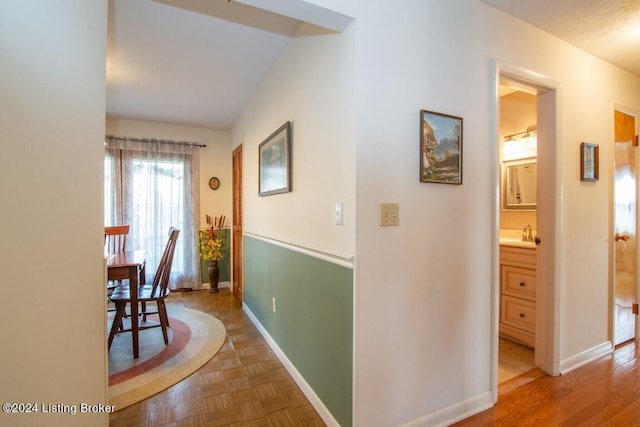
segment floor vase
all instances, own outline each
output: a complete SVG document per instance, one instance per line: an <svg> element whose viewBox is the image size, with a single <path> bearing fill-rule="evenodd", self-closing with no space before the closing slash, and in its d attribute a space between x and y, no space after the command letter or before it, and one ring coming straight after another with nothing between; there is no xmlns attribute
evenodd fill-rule
<svg viewBox="0 0 640 427"><path fill-rule="evenodd" d="M218 287L219 277L219 271L218 260L208 261L208 272L210 287L210 293L218 293L219 291Z"/></svg>

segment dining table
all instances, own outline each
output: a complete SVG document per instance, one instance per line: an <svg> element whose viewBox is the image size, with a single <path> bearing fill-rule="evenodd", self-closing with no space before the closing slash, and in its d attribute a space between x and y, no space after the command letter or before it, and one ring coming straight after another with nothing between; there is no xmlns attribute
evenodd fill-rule
<svg viewBox="0 0 640 427"><path fill-rule="evenodd" d="M107 273L107 280L111 281L122 280L128 280L129 288L131 299L131 328L132 338L133 358L139 358L138 329L138 317L139 313L138 304L138 296L139 286L145 284L145 270L146 250L135 250L118 252L106 255ZM114 322L111 329L119 327Z"/></svg>

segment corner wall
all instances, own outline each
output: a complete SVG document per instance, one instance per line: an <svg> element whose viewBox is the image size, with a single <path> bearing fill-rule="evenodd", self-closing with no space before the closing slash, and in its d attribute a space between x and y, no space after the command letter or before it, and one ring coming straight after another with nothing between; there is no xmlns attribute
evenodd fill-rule
<svg viewBox="0 0 640 427"><path fill-rule="evenodd" d="M0 193L3 199L0 211L3 252L0 258L2 305L0 313L0 335L3 341L0 350L0 402L5 403L37 404L38 413L0 413L0 426L108 426L108 413L80 413L80 403L107 405L106 308L103 250L103 187L106 47L107 41L107 2L100 0L33 0L28 2L0 1L0 139L3 148L0 157ZM59 404L63 412L54 414L46 411Z"/></svg>

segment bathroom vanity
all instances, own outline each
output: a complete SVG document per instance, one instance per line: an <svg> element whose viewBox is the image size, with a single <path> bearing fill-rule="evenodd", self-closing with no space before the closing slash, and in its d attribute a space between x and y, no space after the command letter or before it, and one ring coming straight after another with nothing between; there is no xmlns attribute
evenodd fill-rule
<svg viewBox="0 0 640 427"><path fill-rule="evenodd" d="M535 344L536 291L536 246L530 242L520 242L514 239L500 242L500 319L499 330L500 336L520 343L533 348Z"/></svg>

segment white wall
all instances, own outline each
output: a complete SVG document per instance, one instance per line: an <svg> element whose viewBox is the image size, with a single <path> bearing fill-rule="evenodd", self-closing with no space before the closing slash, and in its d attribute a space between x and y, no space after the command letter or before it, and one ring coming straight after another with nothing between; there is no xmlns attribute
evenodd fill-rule
<svg viewBox="0 0 640 427"><path fill-rule="evenodd" d="M611 146L614 101L640 109L640 79L475 0L405 1L401 6L380 0L361 1L357 13L357 141L356 145L357 235L357 368L356 391L357 425L378 426L398 425L417 420L417 425L429 425L458 415L486 400L490 390L492 274L492 170L496 166L491 154L493 113L491 109L491 59L536 71L560 81L558 105L559 182L560 190L558 259L561 316L558 320L560 336L559 356L562 361L608 341L609 306L608 301L608 257L610 229L609 193L611 186ZM463 117L463 186L419 183L419 109L426 109ZM579 144L584 140L602 145L601 180L594 186L579 182ZM400 227L379 227L379 202L400 203Z"/></svg>
<svg viewBox="0 0 640 427"><path fill-rule="evenodd" d="M243 142L244 231L343 257L350 257L354 253L355 220L355 162L354 158L355 124L355 46L354 31L351 27L344 34L315 37L293 38L231 129L231 143L234 148ZM292 192L264 197L258 197L258 145L287 121L292 121ZM343 203L344 225L334 225L334 206L339 202Z"/></svg>
<svg viewBox="0 0 640 427"><path fill-rule="evenodd" d="M3 200L0 212L2 254L0 258L2 307L0 311L0 379L0 401L5 402L69 405L106 403L106 318L103 273L103 223L102 219L107 1L94 0L28 1L0 1L0 139L2 147L0 158L0 192ZM7 426L95 426L108 424L107 414L44 414L40 405L38 414L0 414L0 424Z"/></svg>
<svg viewBox="0 0 640 427"><path fill-rule="evenodd" d="M231 154L228 131L182 125L125 119L114 117L107 117L106 126L106 133L111 135L141 138L150 138L192 142L207 145L199 149L200 162L199 169L200 215L200 226L206 226L206 215L217 216L224 215L230 219L232 212L231 198L232 194L231 175ZM220 180L220 188L214 191L209 188L208 181L213 175ZM230 226L230 220L226 223Z"/></svg>

